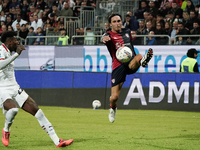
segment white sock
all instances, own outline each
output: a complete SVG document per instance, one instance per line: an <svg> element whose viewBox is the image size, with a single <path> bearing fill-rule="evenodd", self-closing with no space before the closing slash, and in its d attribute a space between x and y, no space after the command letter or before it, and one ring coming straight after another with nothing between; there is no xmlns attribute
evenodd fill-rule
<svg viewBox="0 0 200 150"><path fill-rule="evenodd" d="M18 112L19 109L17 108L12 108L8 110L5 116L6 117L5 120L5 124L4 131L6 132L10 132L10 128L13 122L15 117Z"/></svg>
<svg viewBox="0 0 200 150"><path fill-rule="evenodd" d="M59 139L56 133L55 132L55 131L52 125L49 121L45 116L42 110L40 108L35 115L35 116L37 119L40 125L47 133L53 141L55 145L58 145L59 143Z"/></svg>

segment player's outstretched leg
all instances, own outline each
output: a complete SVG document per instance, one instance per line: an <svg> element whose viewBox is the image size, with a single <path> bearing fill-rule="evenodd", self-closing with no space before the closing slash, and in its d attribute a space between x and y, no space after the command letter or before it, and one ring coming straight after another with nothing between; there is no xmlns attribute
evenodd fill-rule
<svg viewBox="0 0 200 150"><path fill-rule="evenodd" d="M151 59L153 55L153 49L149 48L149 49L145 55L141 60L140 62L142 67L146 67Z"/></svg>
<svg viewBox="0 0 200 150"><path fill-rule="evenodd" d="M115 117L117 109L118 108L112 109L114 108L110 108L109 110L109 114L108 118L109 116L109 120L112 124L115 120Z"/></svg>
<svg viewBox="0 0 200 150"><path fill-rule="evenodd" d="M35 116L37 119L40 125L48 134L53 141L57 148L58 147L65 147L69 145L74 141L73 139L67 140L63 140L58 138L57 134L56 134L54 129L52 125L49 121L45 116L42 110L40 109L36 112Z"/></svg>

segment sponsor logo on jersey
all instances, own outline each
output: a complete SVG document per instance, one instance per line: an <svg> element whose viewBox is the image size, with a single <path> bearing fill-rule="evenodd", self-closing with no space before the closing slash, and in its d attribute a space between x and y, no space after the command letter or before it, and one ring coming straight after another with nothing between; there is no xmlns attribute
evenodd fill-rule
<svg viewBox="0 0 200 150"><path fill-rule="evenodd" d="M129 38L129 34L127 33L124 35Z"/></svg>

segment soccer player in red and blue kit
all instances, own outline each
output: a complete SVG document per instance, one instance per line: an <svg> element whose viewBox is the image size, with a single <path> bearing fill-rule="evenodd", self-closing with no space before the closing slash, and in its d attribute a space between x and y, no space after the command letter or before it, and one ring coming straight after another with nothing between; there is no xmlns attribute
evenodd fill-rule
<svg viewBox="0 0 200 150"><path fill-rule="evenodd" d="M150 47L144 57L140 54L135 53L133 45L131 41L132 41L131 31L128 29L122 28L122 18L120 14L111 14L113 15L109 16L108 20L110 24L111 30L107 31L103 36L102 38L102 42L106 45L109 52L112 58L112 75L111 84L112 84L111 88L110 105L109 116L109 120L112 124L115 120L115 117L117 109L117 102L122 86L125 81L127 73L128 74L132 74L136 72L140 66L145 67L147 66L149 62L153 55L153 51ZM122 63L117 60L116 56L116 52L118 48L123 47L123 46L127 46L128 47L132 50L133 54L133 55L132 59L128 62L126 63Z"/></svg>

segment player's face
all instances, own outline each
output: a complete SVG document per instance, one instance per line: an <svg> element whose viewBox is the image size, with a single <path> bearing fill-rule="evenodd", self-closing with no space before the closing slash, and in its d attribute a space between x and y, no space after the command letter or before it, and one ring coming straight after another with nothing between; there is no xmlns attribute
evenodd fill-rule
<svg viewBox="0 0 200 150"><path fill-rule="evenodd" d="M122 21L120 17L119 16L115 16L111 18L111 22L110 26L111 26L113 32L121 32L122 25Z"/></svg>
<svg viewBox="0 0 200 150"><path fill-rule="evenodd" d="M15 51L16 52L17 47L19 44L19 40L18 42L17 37L12 37L14 38L11 38L9 46L9 50L11 51Z"/></svg>

